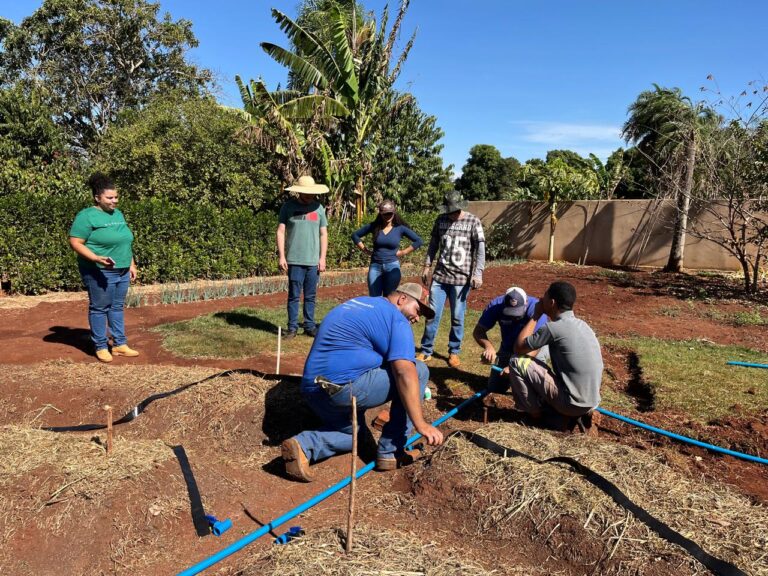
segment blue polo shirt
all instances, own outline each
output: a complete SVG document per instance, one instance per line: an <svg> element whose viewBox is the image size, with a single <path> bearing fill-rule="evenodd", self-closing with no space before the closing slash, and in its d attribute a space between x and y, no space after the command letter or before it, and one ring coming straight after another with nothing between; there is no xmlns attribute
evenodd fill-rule
<svg viewBox="0 0 768 576"><path fill-rule="evenodd" d="M500 329L502 339L499 354L511 354L514 349L514 345L517 338L522 329L533 316L535 307L539 299L535 297L529 296L525 316L518 320L513 320L504 316L502 312L505 307L505 301L506 295L502 295L492 300L486 307L478 322L481 326L487 330L493 328L498 322ZM542 314L536 325L534 332L546 324L548 320L547 314Z"/></svg>
<svg viewBox="0 0 768 576"><path fill-rule="evenodd" d="M319 375L337 384L347 384L366 372L391 361L403 359L415 362L415 350L412 330L409 322L396 306L384 297L358 297L347 301L337 306L324 317L314 341L305 365L301 387L303 391L310 392L319 389L313 380Z"/></svg>

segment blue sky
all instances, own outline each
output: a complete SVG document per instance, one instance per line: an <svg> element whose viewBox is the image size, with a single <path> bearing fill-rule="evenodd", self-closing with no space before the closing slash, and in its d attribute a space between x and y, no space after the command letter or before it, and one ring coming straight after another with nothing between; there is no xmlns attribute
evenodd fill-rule
<svg viewBox="0 0 768 576"><path fill-rule="evenodd" d="M641 91L652 88L652 83L679 87L694 100L710 98L699 90L712 73L724 94L738 94L750 80L767 81L768 2L759 1L669 0L520 0L413 0L403 27L402 45L415 29L417 37L398 86L415 94L423 111L438 117L438 124L445 132L443 158L459 172L474 144L493 144L505 155L524 160L545 155L548 149L570 149L585 155L591 152L604 158L622 143L619 134L628 107ZM247 79L262 76L271 88L285 82L286 70L272 61L258 46L263 40L288 45L269 12L272 7L295 16L298 0L160 0L161 6L175 17L190 19L201 45L190 54L196 63L215 70L221 87L220 102L234 106L241 105L233 79L236 73ZM41 0L3 0L0 15L18 22L42 4ZM367 0L364 5L379 15L385 3L381 0ZM398 0L389 0L394 10Z"/></svg>

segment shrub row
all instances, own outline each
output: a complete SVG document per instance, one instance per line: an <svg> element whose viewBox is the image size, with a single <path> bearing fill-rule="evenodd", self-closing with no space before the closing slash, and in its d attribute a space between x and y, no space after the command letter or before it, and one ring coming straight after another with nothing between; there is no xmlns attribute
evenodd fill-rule
<svg viewBox="0 0 768 576"><path fill-rule="evenodd" d="M196 279L227 279L278 274L275 235L277 215L271 212L254 213L250 208L223 209L206 202L181 205L157 197L135 201L121 200L121 207L135 236L134 251L139 267L139 282L143 284L190 281ZM49 291L82 289L75 257L67 241L69 228L76 213L90 204L84 196L12 193L0 196L0 278L8 292L24 294L37 294ZM369 258L353 246L350 237L356 223L330 221L329 226L329 248L327 261L329 269L367 266ZM409 223L427 242L436 215L432 213L405 215ZM421 262L425 247L405 259L411 262Z"/></svg>

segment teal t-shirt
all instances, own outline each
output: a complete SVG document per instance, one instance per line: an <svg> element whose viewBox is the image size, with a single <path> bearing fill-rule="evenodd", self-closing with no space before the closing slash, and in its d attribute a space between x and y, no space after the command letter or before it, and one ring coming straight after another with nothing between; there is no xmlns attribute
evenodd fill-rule
<svg viewBox="0 0 768 576"><path fill-rule="evenodd" d="M287 264L306 266L318 266L320 251L320 228L327 228L327 220L324 207L318 202L314 201L308 204L303 204L296 199L290 198L281 208L279 216L279 223L286 225L285 246Z"/></svg>
<svg viewBox="0 0 768 576"><path fill-rule="evenodd" d="M129 268L132 261L132 244L134 237L127 224L122 212L116 208L111 214L96 207L92 206L78 212L70 229L69 236L85 240L85 246L100 256L108 256L115 261L115 268ZM91 267L102 266L84 259L78 255L78 262L82 265Z"/></svg>

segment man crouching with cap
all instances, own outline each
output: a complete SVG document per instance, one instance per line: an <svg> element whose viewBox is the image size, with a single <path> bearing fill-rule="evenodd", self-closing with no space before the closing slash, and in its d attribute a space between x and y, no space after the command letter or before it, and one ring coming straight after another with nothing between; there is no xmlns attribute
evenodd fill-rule
<svg viewBox="0 0 768 576"><path fill-rule="evenodd" d="M432 446L443 442L443 434L424 420L421 404L429 375L426 365L414 358L414 341L411 326L423 316L428 319L434 317L435 312L424 303L425 292L419 284L405 282L387 297L361 297L350 299L331 310L320 325L305 365L301 386L302 396L323 423L321 430L305 431L283 442L281 448L287 475L296 480L310 482L315 478L309 464L334 455L352 451L353 433L359 434L365 411L391 401L390 420L383 428L377 449L376 470L393 470L413 459L405 450L406 440L414 428ZM351 396L356 396L359 426L357 432L351 428Z"/></svg>
<svg viewBox="0 0 768 576"><path fill-rule="evenodd" d="M529 320L534 317L535 308L540 299L529 295L520 287L511 287L503 294L490 301L484 310L474 329L473 334L474 339L483 349L481 359L484 363L506 368L513 354L516 339ZM503 376L495 370L491 370L489 381L489 387L492 392L503 393L510 387L508 376ZM501 341L500 348L496 350L489 337L488 333L497 323L500 327ZM547 314L542 314L535 323L536 330L548 322ZM534 356L538 354L541 361L548 355L546 349L532 352Z"/></svg>

